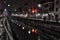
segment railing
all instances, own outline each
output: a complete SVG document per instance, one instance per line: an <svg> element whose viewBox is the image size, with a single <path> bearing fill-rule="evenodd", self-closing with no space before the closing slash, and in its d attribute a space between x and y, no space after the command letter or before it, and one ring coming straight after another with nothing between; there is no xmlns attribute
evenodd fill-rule
<svg viewBox="0 0 60 40"><path fill-rule="evenodd" d="M60 38L60 23L56 22L43 21L39 20L31 19L23 18L15 17L10 18L16 20L19 22L23 23L23 24L28 26L33 27L36 29L40 30L41 32L41 33L37 35L39 35L43 38L47 40L55 40L55 39L59 40Z"/></svg>

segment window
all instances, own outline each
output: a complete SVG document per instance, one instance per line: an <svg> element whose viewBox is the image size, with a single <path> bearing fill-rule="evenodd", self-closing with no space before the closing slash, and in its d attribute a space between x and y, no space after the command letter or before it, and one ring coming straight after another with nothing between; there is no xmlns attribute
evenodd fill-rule
<svg viewBox="0 0 60 40"><path fill-rule="evenodd" d="M59 2L59 0L56 0L56 4L60 3Z"/></svg>
<svg viewBox="0 0 60 40"><path fill-rule="evenodd" d="M54 6L53 6L49 8L49 11L54 11Z"/></svg>
<svg viewBox="0 0 60 40"><path fill-rule="evenodd" d="M56 11L58 11L58 8L56 8Z"/></svg>

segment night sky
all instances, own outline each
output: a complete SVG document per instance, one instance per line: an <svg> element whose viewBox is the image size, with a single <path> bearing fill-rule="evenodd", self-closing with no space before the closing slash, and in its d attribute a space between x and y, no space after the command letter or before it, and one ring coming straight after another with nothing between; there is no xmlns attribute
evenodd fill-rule
<svg viewBox="0 0 60 40"><path fill-rule="evenodd" d="M19 7L24 8L26 6L28 6L34 3L34 2L41 3L41 4L48 1L54 1L52 0L0 0L0 9L2 9L6 8L10 10L18 9ZM12 6L9 7L6 5L10 4Z"/></svg>

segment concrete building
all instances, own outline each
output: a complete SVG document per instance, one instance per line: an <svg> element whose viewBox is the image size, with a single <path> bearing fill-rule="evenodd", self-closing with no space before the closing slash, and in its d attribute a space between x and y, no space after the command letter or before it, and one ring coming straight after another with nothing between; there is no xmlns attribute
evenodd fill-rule
<svg viewBox="0 0 60 40"><path fill-rule="evenodd" d="M60 0L54 0L54 11L55 15L58 15L59 20L60 18Z"/></svg>

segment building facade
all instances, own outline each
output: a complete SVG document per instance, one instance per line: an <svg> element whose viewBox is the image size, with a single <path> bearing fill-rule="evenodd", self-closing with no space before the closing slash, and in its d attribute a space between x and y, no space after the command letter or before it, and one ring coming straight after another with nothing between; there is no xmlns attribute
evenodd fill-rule
<svg viewBox="0 0 60 40"><path fill-rule="evenodd" d="M55 15L58 15L59 20L60 18L60 0L54 0L54 11Z"/></svg>

